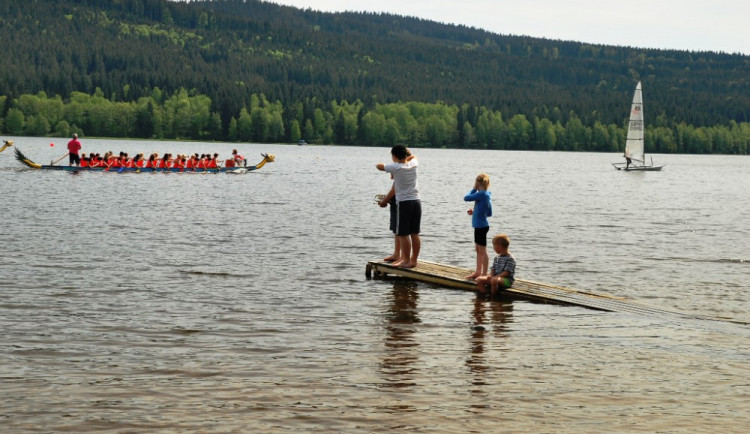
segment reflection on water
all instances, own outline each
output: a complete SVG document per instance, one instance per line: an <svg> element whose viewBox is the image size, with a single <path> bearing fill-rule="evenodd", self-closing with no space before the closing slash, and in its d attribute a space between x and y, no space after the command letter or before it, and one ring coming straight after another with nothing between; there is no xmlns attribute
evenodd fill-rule
<svg viewBox="0 0 750 434"><path fill-rule="evenodd" d="M387 312L385 329L386 333L385 342L385 349L381 366L385 387L400 388L407 388L415 385L415 378L419 376L418 368L414 367L418 357L419 342L415 334L415 326L420 323L417 303L419 298L416 282L399 279L395 279L393 285L390 304Z"/></svg>
<svg viewBox="0 0 750 434"><path fill-rule="evenodd" d="M506 336L506 323L512 321L513 304L509 301L494 300L490 301L484 296L476 296L474 300L473 318L475 323L470 341L471 347L471 357L467 359L466 363L472 373L476 374L473 384L479 386L487 385L485 377L486 371L492 367L488 366L485 355L485 339L490 337L501 342ZM489 323L487 318L489 315Z"/></svg>

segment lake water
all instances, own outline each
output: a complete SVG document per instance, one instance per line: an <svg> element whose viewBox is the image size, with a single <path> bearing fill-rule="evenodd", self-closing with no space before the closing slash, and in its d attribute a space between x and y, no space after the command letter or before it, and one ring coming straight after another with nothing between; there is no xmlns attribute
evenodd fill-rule
<svg viewBox="0 0 750 434"><path fill-rule="evenodd" d="M516 301L483 301L470 292L401 280L367 280L364 265L392 252L387 210L373 204L374 194L387 192L391 180L373 165L390 160L389 149L245 144L236 147L255 165L263 152L275 153L277 161L245 175L63 173L22 169L8 149L0 155L2 206L0 285L0 431L79 432L101 431L326 432L604 432L740 432L750 426L750 157L654 155L655 162L667 165L661 173L623 173L609 165L622 158L612 154L507 152L418 149L423 207L422 259L468 267L474 264L472 232L463 197L482 170L490 175L495 216L491 218L491 233L508 232L518 265L516 277L613 295L692 314L716 317L716 321L602 312L583 308ZM228 157L232 144L83 139L84 152L216 152ZM32 160L44 164L61 156L67 139L16 138L15 143Z"/></svg>

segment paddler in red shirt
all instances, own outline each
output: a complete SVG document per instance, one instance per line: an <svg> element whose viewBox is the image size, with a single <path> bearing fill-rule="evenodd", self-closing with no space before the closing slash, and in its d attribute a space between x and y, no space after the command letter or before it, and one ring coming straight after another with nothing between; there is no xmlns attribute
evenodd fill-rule
<svg viewBox="0 0 750 434"><path fill-rule="evenodd" d="M186 167L188 169L194 169L196 166L197 160L197 156L195 155L191 155L189 159L187 160Z"/></svg>
<svg viewBox="0 0 750 434"><path fill-rule="evenodd" d="M217 159L218 161L218 155L216 152L211 158L210 155L207 159L207 168L214 169L218 168Z"/></svg>
<svg viewBox="0 0 750 434"><path fill-rule="evenodd" d="M172 168L183 170L185 166L184 161L184 157L182 154L178 154L172 166Z"/></svg>

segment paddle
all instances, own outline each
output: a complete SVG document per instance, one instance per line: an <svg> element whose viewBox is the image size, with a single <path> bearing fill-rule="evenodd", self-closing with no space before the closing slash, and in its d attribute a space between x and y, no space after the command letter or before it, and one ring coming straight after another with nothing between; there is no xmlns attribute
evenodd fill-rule
<svg viewBox="0 0 750 434"><path fill-rule="evenodd" d="M53 166L57 163L70 154L69 152L65 154L58 159L50 163L52 164L49 164Z"/></svg>

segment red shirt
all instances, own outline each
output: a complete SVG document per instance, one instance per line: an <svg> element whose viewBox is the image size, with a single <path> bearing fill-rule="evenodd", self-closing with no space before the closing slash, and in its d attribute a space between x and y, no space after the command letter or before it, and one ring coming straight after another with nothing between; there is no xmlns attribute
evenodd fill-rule
<svg viewBox="0 0 750 434"><path fill-rule="evenodd" d="M72 140L68 142L67 147L69 151L69 153L78 155L77 154L81 149L81 142L77 139L72 139Z"/></svg>

